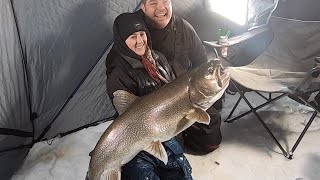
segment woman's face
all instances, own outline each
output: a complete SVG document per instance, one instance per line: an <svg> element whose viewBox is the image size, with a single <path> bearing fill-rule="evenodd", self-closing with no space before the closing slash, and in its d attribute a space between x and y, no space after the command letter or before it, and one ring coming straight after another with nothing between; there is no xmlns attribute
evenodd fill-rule
<svg viewBox="0 0 320 180"><path fill-rule="evenodd" d="M143 56L145 54L147 47L147 36L145 32L146 31L139 31L132 34L127 38L125 42L128 47L134 52L138 55Z"/></svg>

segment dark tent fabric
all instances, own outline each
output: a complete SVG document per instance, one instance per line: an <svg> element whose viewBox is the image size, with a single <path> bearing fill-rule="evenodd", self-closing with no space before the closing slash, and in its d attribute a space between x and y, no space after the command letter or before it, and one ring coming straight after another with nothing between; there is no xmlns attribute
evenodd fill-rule
<svg viewBox="0 0 320 180"><path fill-rule="evenodd" d="M27 90L25 84L25 76L19 76L24 74L25 70L19 41L17 29L15 25L15 19L12 10L11 4L7 1L1 1L0 6L0 17L1 29L0 33L1 45L0 43L1 53L0 79L1 81L0 88L0 93L1 101L0 106L1 128L15 129L27 132L32 132L32 127L29 118L30 114L29 114ZM6 136L0 136L2 142L6 141L9 143L0 143L1 148L9 147L18 142L13 142L14 140ZM30 139L23 137L18 140L20 142L30 142Z"/></svg>
<svg viewBox="0 0 320 180"><path fill-rule="evenodd" d="M64 133L95 122L105 120L113 116L115 112L106 93L104 57L101 56L108 50L112 41L112 26L114 18L120 13L133 11L137 5L139 1L121 1L121 2L106 0L93 1L89 0L11 0L1 0L0 5L0 46L1 50L0 77L0 90L0 175L1 179L8 179L21 163L28 150L33 142L33 138L37 141L53 137L60 133ZM13 148L23 146L19 150L7 151Z"/></svg>
<svg viewBox="0 0 320 180"><path fill-rule="evenodd" d="M4 0L0 0L0 7L0 175L1 179L9 179L22 163L24 158L34 143L76 131L102 121L111 120L115 112L106 91L105 78L106 80L104 60L112 44L112 27L115 17L123 12L133 12L141 0ZM234 35L246 31L250 26L240 27L220 16L209 14L206 8L209 0L172 0L174 13L187 19L195 28L202 40L213 41L217 29L222 27L231 29ZM249 0L252 8L260 8L254 12L252 17L260 17L268 8L273 7L279 0L269 0L262 6L256 3L262 0ZM258 25L266 21L262 20Z"/></svg>
<svg viewBox="0 0 320 180"><path fill-rule="evenodd" d="M30 113L28 99L28 90L26 86L26 80L24 75L25 69L20 43L14 16L11 4L9 0L0 1L0 80L0 150L11 148L21 144L29 144L33 141L31 137L24 137L5 135L2 134L11 134L13 129L22 131L27 133L24 134L32 136L33 135L26 132L32 132L32 126L30 120ZM8 176L7 171L11 172L18 168L27 152L25 148L24 150L14 151L3 153L0 154L0 177L6 179Z"/></svg>
<svg viewBox="0 0 320 180"><path fill-rule="evenodd" d="M49 134L41 134L43 131L59 113L62 108L64 112L63 116L69 119L65 122L69 122L64 125L65 130L70 130L85 124L110 116L108 110L109 104L101 104L97 102L97 96L101 96L98 101L107 103L106 94L103 95L99 89L105 88L103 84L104 72L94 72L95 80L100 82L91 82L93 86L88 89L85 84L81 84L86 75L100 57L107 45L112 39L112 32L110 26L114 20L111 18L117 15L114 11L107 11L107 1L68 1L62 0L50 1L28 0L26 1L13 1L13 5L17 19L23 50L27 63L27 69L29 80L31 103L32 112L36 113L37 117L34 121L36 138L47 138ZM62 131L58 128L50 128L52 136ZM74 101L83 105L74 108ZM118 9L124 11L131 10L129 3L126 9ZM63 108L70 99L71 103L68 103L68 109ZM77 117L73 116L68 116L68 114L77 114ZM109 12L115 13L113 16ZM73 91L77 91L76 95ZM93 107L97 105L99 108Z"/></svg>

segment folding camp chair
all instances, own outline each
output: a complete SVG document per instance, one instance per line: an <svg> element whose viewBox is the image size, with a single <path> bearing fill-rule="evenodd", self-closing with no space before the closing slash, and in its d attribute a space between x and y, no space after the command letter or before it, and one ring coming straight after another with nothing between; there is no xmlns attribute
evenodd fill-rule
<svg viewBox="0 0 320 180"><path fill-rule="evenodd" d="M229 72L231 77L231 83L240 96L234 107L225 122L232 122L252 112L277 144L286 158L292 159L294 152L316 116L320 111L319 100L320 94L313 100L308 99L312 93L319 93L320 88L320 81L318 77L320 70L320 39L320 22L306 22L281 18L272 17L269 22L268 26L273 34L273 38L267 49L248 65L239 67L228 67L224 69ZM258 110L267 105L286 96L290 97L298 102L308 106L315 110L310 119L293 146L291 150L285 150L257 112ZM256 107L252 106L245 94L248 91L253 91L267 100L266 102ZM250 110L234 118L231 118L239 103L243 99L250 108ZM268 93L270 97L265 97L261 92ZM272 93L282 94L275 97L271 96ZM206 42L215 47L214 43Z"/></svg>

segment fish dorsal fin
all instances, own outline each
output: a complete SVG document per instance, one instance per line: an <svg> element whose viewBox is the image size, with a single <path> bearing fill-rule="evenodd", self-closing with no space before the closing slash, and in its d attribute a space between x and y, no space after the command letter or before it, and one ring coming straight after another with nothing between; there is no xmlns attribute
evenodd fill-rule
<svg viewBox="0 0 320 180"><path fill-rule="evenodd" d="M197 122L209 125L210 121L210 117L208 113L207 112L202 110L203 109L196 108L191 110L187 113L186 118L187 119L192 120Z"/></svg>
<svg viewBox="0 0 320 180"><path fill-rule="evenodd" d="M136 100L140 97L136 96L133 94L123 90L118 90L114 92L113 95L114 96L113 103L116 109L120 116L135 100Z"/></svg>
<svg viewBox="0 0 320 180"><path fill-rule="evenodd" d="M160 141L155 141L151 143L148 147L144 149L145 151L159 159L165 163L163 164L167 164L168 160L168 157L164 147L163 146Z"/></svg>
<svg viewBox="0 0 320 180"><path fill-rule="evenodd" d="M100 178L100 179L107 180L121 180L121 173L120 169L118 170L111 170L103 172Z"/></svg>

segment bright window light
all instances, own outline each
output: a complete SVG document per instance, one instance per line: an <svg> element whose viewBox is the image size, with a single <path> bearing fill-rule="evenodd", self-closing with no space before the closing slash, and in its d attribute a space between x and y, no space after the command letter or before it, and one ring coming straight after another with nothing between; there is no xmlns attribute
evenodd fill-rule
<svg viewBox="0 0 320 180"><path fill-rule="evenodd" d="M209 0L209 5L213 11L235 22L240 25L245 25L247 20L247 10L248 0Z"/></svg>

